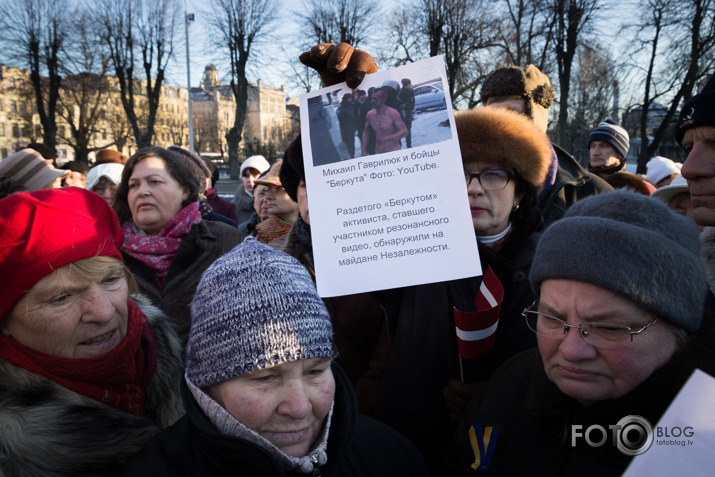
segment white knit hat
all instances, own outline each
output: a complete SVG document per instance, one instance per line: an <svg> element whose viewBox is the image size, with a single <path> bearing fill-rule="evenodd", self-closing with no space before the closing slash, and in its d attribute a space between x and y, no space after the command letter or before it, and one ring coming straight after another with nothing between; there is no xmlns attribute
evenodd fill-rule
<svg viewBox="0 0 715 477"><path fill-rule="evenodd" d="M270 168L270 163L261 155L255 155L248 158L241 163L239 176L243 177L243 171L247 168L253 168L257 170L262 173Z"/></svg>
<svg viewBox="0 0 715 477"><path fill-rule="evenodd" d="M90 190L96 186L102 177L105 177L117 186L121 181L122 173L125 165L114 163L103 163L91 168L87 174L86 183L86 188Z"/></svg>
<svg viewBox="0 0 715 477"><path fill-rule="evenodd" d="M682 165L681 163L676 163L670 159L662 156L655 156L650 159L646 165L647 167L647 173L646 178L651 184L655 185L662 180L674 173L680 173Z"/></svg>

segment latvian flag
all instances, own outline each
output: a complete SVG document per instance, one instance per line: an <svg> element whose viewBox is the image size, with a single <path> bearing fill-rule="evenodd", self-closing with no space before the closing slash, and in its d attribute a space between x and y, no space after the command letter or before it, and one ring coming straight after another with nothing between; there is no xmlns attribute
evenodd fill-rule
<svg viewBox="0 0 715 477"><path fill-rule="evenodd" d="M463 312L454 307L454 313L458 346L459 353L463 358L470 359L480 358L488 353L493 347L504 293L502 285L490 267L488 267L481 284L479 292L474 302L478 312Z"/></svg>

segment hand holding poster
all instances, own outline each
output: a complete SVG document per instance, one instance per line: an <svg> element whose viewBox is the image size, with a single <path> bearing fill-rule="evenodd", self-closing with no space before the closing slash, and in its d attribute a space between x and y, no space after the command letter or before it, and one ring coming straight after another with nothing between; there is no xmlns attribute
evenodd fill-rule
<svg viewBox="0 0 715 477"><path fill-rule="evenodd" d="M359 88L368 94L356 94L343 83L300 96L303 148L318 292L323 296L335 296L478 276L481 270L452 109L442 57L435 57L398 68L366 76Z"/></svg>

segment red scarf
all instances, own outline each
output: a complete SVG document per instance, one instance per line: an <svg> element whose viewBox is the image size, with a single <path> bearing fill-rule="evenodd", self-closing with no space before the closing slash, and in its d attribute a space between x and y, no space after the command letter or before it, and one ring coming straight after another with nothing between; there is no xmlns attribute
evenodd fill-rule
<svg viewBox="0 0 715 477"><path fill-rule="evenodd" d="M267 219L257 224L256 229L258 232L256 236L257 240L263 243L268 243L275 239L280 237L285 234L290 230L292 224L274 215L270 215Z"/></svg>
<svg viewBox="0 0 715 477"><path fill-rule="evenodd" d="M132 221L126 222L123 228L125 239L121 249L122 251L146 264L154 271L162 289L168 269L172 262L185 235L189 233L193 225L201 221L201 215L198 201L192 203L181 209L169 223L162 229L158 235L138 235Z"/></svg>
<svg viewBox="0 0 715 477"><path fill-rule="evenodd" d="M102 356L83 359L59 358L33 350L0 333L0 358L8 362L45 377L77 393L104 403L114 408L142 417L145 413L145 391L154 374L156 367L156 351L153 333L147 318L132 300L128 298L128 322L126 336L116 348Z"/></svg>

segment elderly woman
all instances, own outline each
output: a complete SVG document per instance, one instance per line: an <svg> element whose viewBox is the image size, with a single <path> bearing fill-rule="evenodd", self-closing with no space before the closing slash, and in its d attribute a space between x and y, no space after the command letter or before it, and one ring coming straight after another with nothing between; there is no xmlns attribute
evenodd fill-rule
<svg viewBox="0 0 715 477"><path fill-rule="evenodd" d="M42 475L47 476L112 475L160 429L174 423L184 413L178 393L181 376L180 345L172 326L161 312L137 296L130 296L134 283L119 250L124 236L114 213L104 200L91 192L76 187L14 194L0 202L0 387L0 475Z"/></svg>
<svg viewBox="0 0 715 477"><path fill-rule="evenodd" d="M94 166L89 170L86 180L86 188L100 195L110 206L113 205L116 191L121 180L124 165L116 163L103 163Z"/></svg>
<svg viewBox="0 0 715 477"><path fill-rule="evenodd" d="M114 206L124 230L125 240L121 248L126 264L135 276L140 290L145 294L173 320L183 343L187 341L190 322L189 305L201 275L213 261L242 241L243 236L237 229L226 224L202 219L198 201L198 183L186 161L170 151L157 147L151 147L139 151L127 161L116 197Z"/></svg>
<svg viewBox="0 0 715 477"><path fill-rule="evenodd" d="M176 424L158 435L125 470L125 475L138 476L252 475L265 477L295 475L354 476L427 476L424 463L415 448L408 440L383 424L357 414L354 394L341 369L332 362L335 355L330 317L308 273L297 260L248 237L245 242L216 261L203 276L192 302L193 324L188 344L184 394L188 414Z"/></svg>
<svg viewBox="0 0 715 477"><path fill-rule="evenodd" d="M260 197L264 197L266 211L269 215L266 219L259 222L256 226L257 233L256 238L263 243L268 243L288 233L293 223L298 216L298 204L287 194L280 181L280 172L283 161L281 160L274 164L266 175L256 180L255 186L261 185L265 187L260 188Z"/></svg>
<svg viewBox="0 0 715 477"><path fill-rule="evenodd" d="M416 442L434 473L442 461L442 448L452 434L454 423L479 384L488 378L499 365L515 354L536 345L535 338L524 324L520 312L536 298L527 281L542 221L537 202L537 191L545 176L551 160L551 150L546 136L526 116L501 108L485 107L456 114L455 118L473 227L477 239L482 270L492 269L504 291L493 347L484 349L481 357L460 358L455 328L455 312L473 312L482 281L482 276L410 287L400 290L379 292L391 332L391 347L375 415Z"/></svg>
<svg viewBox="0 0 715 477"><path fill-rule="evenodd" d="M648 443L637 438L637 433L627 436L608 431L605 445L591 447L582 434L591 425L613 430L625 417L640 416L654 426L695 368L715 374L715 334L713 316L703 308L706 291L705 271L699 256L698 232L691 222L654 199L626 191L616 191L581 201L570 208L565 217L547 229L538 245L530 276L531 286L540 293L538 300L524 311L525 321L538 339L538 349L521 353L498 370L467 408L448 452L449 475L473 475L479 465L487 475L580 475L621 476L633 456L646 451ZM489 459L471 443L485 435L491 426ZM600 441L602 434L592 433L591 442ZM697 422L682 422L683 426L696 426ZM619 247L611 246L615 236Z"/></svg>

